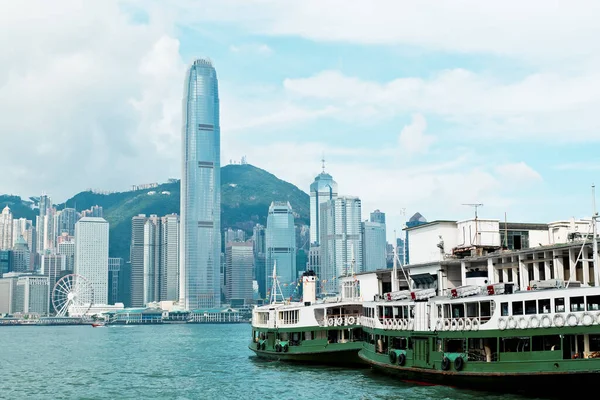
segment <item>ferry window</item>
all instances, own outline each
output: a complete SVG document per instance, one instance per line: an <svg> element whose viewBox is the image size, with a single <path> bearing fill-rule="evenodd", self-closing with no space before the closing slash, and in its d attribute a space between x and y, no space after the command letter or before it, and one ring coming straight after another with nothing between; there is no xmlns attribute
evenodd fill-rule
<svg viewBox="0 0 600 400"><path fill-rule="evenodd" d="M559 335L547 335L543 336L532 336L532 351L551 351L560 350L561 346L560 347L561 341Z"/></svg>
<svg viewBox="0 0 600 400"><path fill-rule="evenodd" d="M451 308L450 304L444 304L444 317L447 318L451 318L452 316L451 312Z"/></svg>
<svg viewBox="0 0 600 400"><path fill-rule="evenodd" d="M512 314L515 315L523 315L523 302L519 301L517 302L513 302L512 305Z"/></svg>
<svg viewBox="0 0 600 400"><path fill-rule="evenodd" d="M388 306L384 307L384 317L387 318L392 318L392 307L386 307Z"/></svg>
<svg viewBox="0 0 600 400"><path fill-rule="evenodd" d="M378 306L378 314L379 318L382 318L383 314L383 306Z"/></svg>
<svg viewBox="0 0 600 400"><path fill-rule="evenodd" d="M570 300L570 308L572 312L584 311L585 310L584 305L584 298L583 296L580 296L576 297L571 297Z"/></svg>
<svg viewBox="0 0 600 400"><path fill-rule="evenodd" d="M407 339L402 337L394 337L392 340L392 347L395 349L402 350L406 350L407 348Z"/></svg>
<svg viewBox="0 0 600 400"><path fill-rule="evenodd" d="M394 318L400 318L399 316L400 314L400 310L399 312L400 307L396 306L393 307L393 312Z"/></svg>
<svg viewBox="0 0 600 400"><path fill-rule="evenodd" d="M443 318L442 305L438 305L437 307L438 313L437 318Z"/></svg>
<svg viewBox="0 0 600 400"><path fill-rule="evenodd" d="M545 314L550 313L551 310L550 299L542 299L538 300L538 313L541 314Z"/></svg>
<svg viewBox="0 0 600 400"><path fill-rule="evenodd" d="M508 316L509 314L509 310L508 303L506 302L502 303L501 304L501 316Z"/></svg>
<svg viewBox="0 0 600 400"><path fill-rule="evenodd" d="M461 318L465 316L464 304L460 303L462 304L455 304L451 305L452 307L452 318Z"/></svg>
<svg viewBox="0 0 600 400"><path fill-rule="evenodd" d="M530 337L514 337L510 338L501 338L501 347L500 352L523 352L530 351Z"/></svg>
<svg viewBox="0 0 600 400"><path fill-rule="evenodd" d="M589 342L590 352L595 352L600 351L600 335L591 335L590 333L589 338Z"/></svg>
<svg viewBox="0 0 600 400"><path fill-rule="evenodd" d="M595 311L600 310L600 296L596 295L597 296L587 296L587 310L590 311Z"/></svg>
<svg viewBox="0 0 600 400"><path fill-rule="evenodd" d="M465 340L463 339L445 339L444 347L444 351L450 353L461 353L465 351Z"/></svg>
<svg viewBox="0 0 600 400"><path fill-rule="evenodd" d="M466 316L470 318L477 317L478 317L479 312L478 308L479 304L477 302L473 302L471 303L467 303L466 306L466 312L467 310Z"/></svg>
<svg viewBox="0 0 600 400"><path fill-rule="evenodd" d="M532 314L536 314L537 310L536 309L536 300L528 300L530 301L525 301L525 313L528 315Z"/></svg>
<svg viewBox="0 0 600 400"><path fill-rule="evenodd" d="M492 302L490 301L482 301L484 302L480 302L480 316L483 317L491 317L492 313Z"/></svg>
<svg viewBox="0 0 600 400"><path fill-rule="evenodd" d="M557 298L554 300L555 304L555 312L559 313L560 312L565 312L565 302L564 298Z"/></svg>

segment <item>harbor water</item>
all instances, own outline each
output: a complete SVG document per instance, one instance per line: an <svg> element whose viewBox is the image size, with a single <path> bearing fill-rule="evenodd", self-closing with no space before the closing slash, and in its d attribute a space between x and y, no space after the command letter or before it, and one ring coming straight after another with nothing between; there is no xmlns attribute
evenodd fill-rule
<svg viewBox="0 0 600 400"><path fill-rule="evenodd" d="M0 363L2 374L0 381L0 398L11 399L287 399L415 399L481 399L482 393L439 386L423 386L401 382L394 378L381 376L367 369L351 369L298 365L257 359L247 347L251 330L248 324L226 325L197 325L186 324L154 326L113 326L94 328L87 326L0 327ZM524 399L516 396L485 394L486 400Z"/></svg>

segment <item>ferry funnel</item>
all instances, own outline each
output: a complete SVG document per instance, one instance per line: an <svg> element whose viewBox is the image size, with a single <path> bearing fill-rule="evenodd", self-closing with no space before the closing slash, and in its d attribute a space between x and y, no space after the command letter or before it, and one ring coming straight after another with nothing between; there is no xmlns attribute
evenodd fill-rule
<svg viewBox="0 0 600 400"><path fill-rule="evenodd" d="M303 285L303 300L305 305L309 305L316 302L316 275L312 269L303 273L302 279Z"/></svg>

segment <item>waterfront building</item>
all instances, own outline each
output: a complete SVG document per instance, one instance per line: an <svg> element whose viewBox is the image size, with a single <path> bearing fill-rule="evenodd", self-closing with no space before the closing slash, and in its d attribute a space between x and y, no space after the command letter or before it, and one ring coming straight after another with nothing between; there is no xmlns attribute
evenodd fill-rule
<svg viewBox="0 0 600 400"><path fill-rule="evenodd" d="M253 279L252 274L254 258L253 251L253 246L252 242L231 242L227 244L225 256L226 262L226 298L229 303L233 299L242 299L246 304L250 304L253 299L253 294L252 285Z"/></svg>
<svg viewBox="0 0 600 400"><path fill-rule="evenodd" d="M159 218L155 215L151 215L147 219L144 226L143 275L143 304L147 304L151 302L160 301L160 277L161 245L161 223Z"/></svg>
<svg viewBox="0 0 600 400"><path fill-rule="evenodd" d="M124 302L132 307L142 307L145 305L144 300L144 228L147 218L145 214L139 214L139 215L132 217L132 229L130 251L130 302Z"/></svg>
<svg viewBox="0 0 600 400"><path fill-rule="evenodd" d="M363 248L363 272L387 268L387 264L386 260L387 256L387 252L386 231L385 224L378 222L366 221L361 224Z"/></svg>
<svg viewBox="0 0 600 400"><path fill-rule="evenodd" d="M270 282L274 265L276 264L276 271L282 286L282 293L286 299L290 297L294 294L296 275L296 246L294 219L292 208L289 202L272 202L269 208L267 220L266 235L266 268L265 275L266 279L265 286L268 292L271 286Z"/></svg>
<svg viewBox="0 0 600 400"><path fill-rule="evenodd" d="M321 218L320 216L321 210L320 206L325 202L336 199L338 195L338 185L333 179L331 175L325 172L324 159L323 162L322 172L318 175L310 186L310 241L311 245L319 245L321 237L320 228L321 227L320 222Z"/></svg>
<svg viewBox="0 0 600 400"><path fill-rule="evenodd" d="M49 313L50 286L48 277L44 276L30 275L18 276L16 284L15 301L14 313L48 315Z"/></svg>
<svg viewBox="0 0 600 400"><path fill-rule="evenodd" d="M59 280L66 269L66 256L61 254L43 254L41 261L41 275L48 277L49 291L49 296L51 296L52 290L57 282ZM51 297L48 298L51 304Z"/></svg>
<svg viewBox="0 0 600 400"><path fill-rule="evenodd" d="M108 303L106 304L113 305L119 303L119 283L121 278L121 271L124 264L123 258L117 257L108 257Z"/></svg>
<svg viewBox="0 0 600 400"><path fill-rule="evenodd" d="M64 241L60 241L57 245L57 253L65 256L65 270L70 271L74 271L75 257L75 242L73 237L72 240Z"/></svg>
<svg viewBox="0 0 600 400"><path fill-rule="evenodd" d="M0 214L0 250L6 250L12 248L13 242L13 216L10 209L7 205Z"/></svg>
<svg viewBox="0 0 600 400"><path fill-rule="evenodd" d="M16 286L18 278L21 274L17 273L9 272L4 274L0 279L0 315L5 314L12 314L15 312L16 290Z"/></svg>
<svg viewBox="0 0 600 400"><path fill-rule="evenodd" d="M181 271L180 301L187 310L220 307L221 300L219 275L221 251L220 202L220 134L218 83L216 71L209 59L196 59L188 69L185 78L183 106L181 202L181 253L180 257Z"/></svg>
<svg viewBox="0 0 600 400"><path fill-rule="evenodd" d="M362 272L363 268L362 261L363 248L361 230L361 202L358 197L342 196L321 204L320 226L321 260L321 271L322 289L324 293L337 293L339 289L338 277L354 273Z"/></svg>
<svg viewBox="0 0 600 400"><path fill-rule="evenodd" d="M108 304L108 259L109 237L109 224L105 219L96 217L83 217L75 224L75 273L83 276L91 283L94 294L94 304Z"/></svg>

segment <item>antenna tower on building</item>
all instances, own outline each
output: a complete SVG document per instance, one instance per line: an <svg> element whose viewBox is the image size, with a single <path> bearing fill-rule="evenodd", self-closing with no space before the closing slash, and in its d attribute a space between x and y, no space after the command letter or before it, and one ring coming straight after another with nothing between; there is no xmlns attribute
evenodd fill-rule
<svg viewBox="0 0 600 400"><path fill-rule="evenodd" d="M473 208L475 209L475 245L479 244L478 243L478 212L477 212L479 207L481 207L484 205L481 203L468 203L462 205L474 207Z"/></svg>

